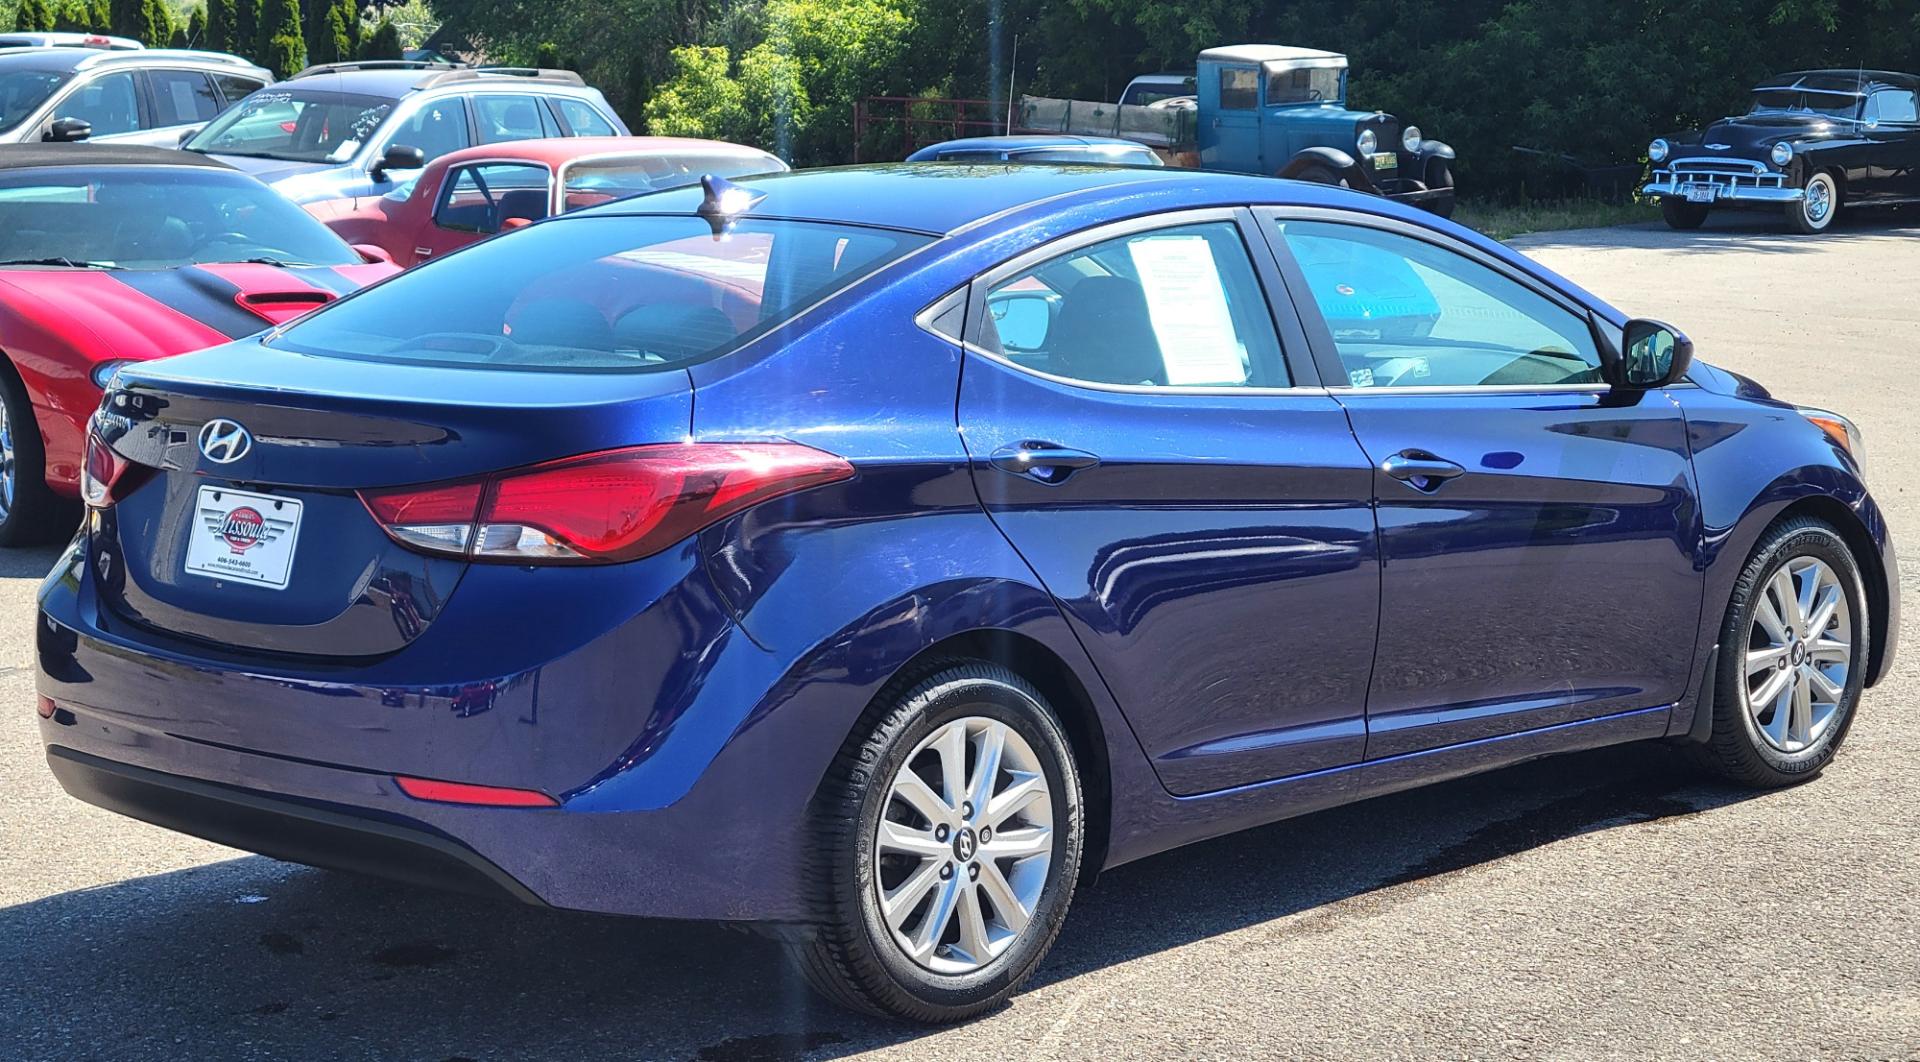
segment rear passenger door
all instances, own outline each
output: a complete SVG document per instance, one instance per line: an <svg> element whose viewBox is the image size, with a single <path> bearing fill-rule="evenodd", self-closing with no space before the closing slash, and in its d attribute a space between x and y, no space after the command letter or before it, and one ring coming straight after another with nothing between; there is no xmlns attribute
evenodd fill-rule
<svg viewBox="0 0 1920 1062"><path fill-rule="evenodd" d="M1276 274L1246 210L1213 209L1157 215L1076 234L1016 258L971 284L958 419L979 496L995 521L1058 602L1112 689L1165 784L1177 794L1194 794L1358 762L1364 750L1364 699L1375 634L1379 576L1370 499L1371 471L1339 405L1321 389L1296 320L1268 305Z"/></svg>
<svg viewBox="0 0 1920 1062"><path fill-rule="evenodd" d="M198 131L224 108L223 100L208 75L196 70L145 70L145 83L148 105L148 128L128 141L164 147L177 147L188 134Z"/></svg>

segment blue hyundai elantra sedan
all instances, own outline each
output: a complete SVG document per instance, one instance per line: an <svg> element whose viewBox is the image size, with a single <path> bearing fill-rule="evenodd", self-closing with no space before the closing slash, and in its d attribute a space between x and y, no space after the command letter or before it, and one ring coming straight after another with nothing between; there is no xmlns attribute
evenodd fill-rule
<svg viewBox="0 0 1920 1062"><path fill-rule="evenodd" d="M1896 563L1852 423L1700 362L1673 327L1628 317L1514 252L1434 216L1316 184L1175 170L938 164L813 171L659 193L549 220L436 261L252 340L121 370L93 424L83 530L43 586L37 632L40 725L52 771L82 801L270 856L585 911L750 923L773 928L827 997L920 1022L962 1019L1001 1002L1036 968L1060 929L1076 885L1102 868L1291 815L1567 750L1663 738L1741 785L1785 786L1826 767L1895 649Z"/></svg>

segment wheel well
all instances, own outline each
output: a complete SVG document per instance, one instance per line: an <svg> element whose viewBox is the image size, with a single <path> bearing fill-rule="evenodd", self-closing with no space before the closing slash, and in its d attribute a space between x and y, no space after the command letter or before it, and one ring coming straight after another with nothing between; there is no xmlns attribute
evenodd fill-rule
<svg viewBox="0 0 1920 1062"><path fill-rule="evenodd" d="M1111 796L1110 768L1104 731L1090 695L1072 669L1047 646L1029 637L1008 630L982 629L955 635L926 647L901 669L903 673L934 659L962 657L990 662L1009 669L1034 686L1053 708L1066 732L1082 782L1087 839L1082 862L1082 881L1090 881L1104 864L1110 835Z"/></svg>
<svg viewBox="0 0 1920 1062"><path fill-rule="evenodd" d="M1878 550L1858 516L1846 505L1828 496L1816 495L1800 499L1791 504L1775 519L1774 524L1796 517L1809 517L1833 527L1843 538L1861 570L1871 622L1868 670L1869 677L1878 677L1889 633L1886 629L1889 597L1886 572Z"/></svg>

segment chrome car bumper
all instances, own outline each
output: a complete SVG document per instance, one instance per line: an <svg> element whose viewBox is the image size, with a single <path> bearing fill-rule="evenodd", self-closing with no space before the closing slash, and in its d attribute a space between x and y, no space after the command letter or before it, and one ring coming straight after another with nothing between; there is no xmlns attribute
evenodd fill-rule
<svg viewBox="0 0 1920 1062"><path fill-rule="evenodd" d="M1680 158L1652 171L1652 181L1641 189L1642 196L1684 198L1703 203L1715 203L1724 201L1781 204L1797 202L1804 198L1804 189L1789 185L1787 173L1761 163L1725 158Z"/></svg>

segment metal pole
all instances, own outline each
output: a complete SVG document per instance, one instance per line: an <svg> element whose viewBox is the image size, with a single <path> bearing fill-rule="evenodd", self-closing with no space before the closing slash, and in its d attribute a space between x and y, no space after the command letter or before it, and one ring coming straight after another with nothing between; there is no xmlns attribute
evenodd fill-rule
<svg viewBox="0 0 1920 1062"><path fill-rule="evenodd" d="M1013 38L1012 59L1009 64L1009 84L1006 113L1006 133L1011 136L1014 107L1014 88L1017 65L1018 43L1017 33Z"/></svg>

